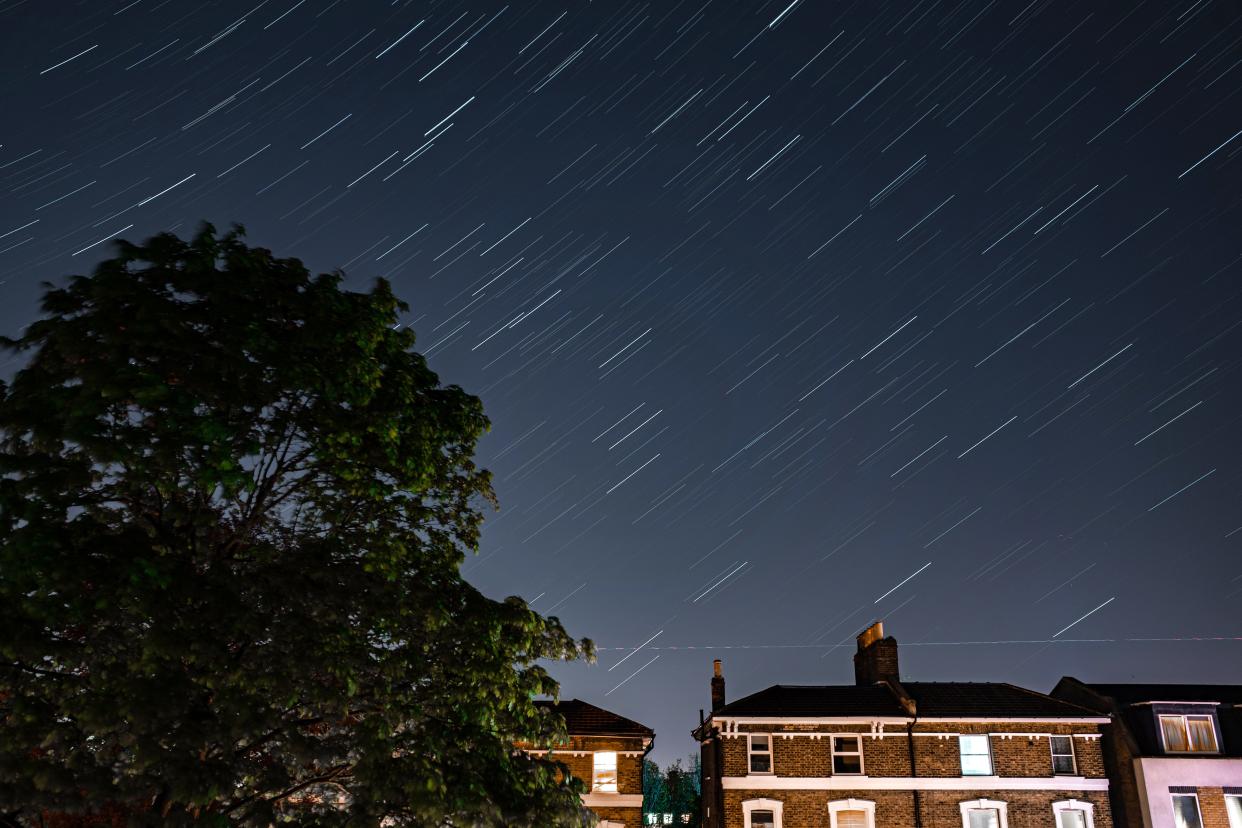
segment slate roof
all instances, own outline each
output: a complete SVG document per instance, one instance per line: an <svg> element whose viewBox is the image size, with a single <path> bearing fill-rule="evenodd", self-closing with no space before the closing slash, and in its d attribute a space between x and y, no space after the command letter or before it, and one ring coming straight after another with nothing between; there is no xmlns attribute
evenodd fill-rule
<svg viewBox="0 0 1242 828"><path fill-rule="evenodd" d="M1145 702L1214 702L1233 705L1242 704L1242 685L1159 684L1133 683L1083 683L1099 695L1111 698L1123 706Z"/></svg>
<svg viewBox="0 0 1242 828"><path fill-rule="evenodd" d="M639 723L578 699L571 699L558 702L547 700L536 700L535 705L554 710L565 717L568 734L587 736L628 736L652 738L655 734L652 729Z"/></svg>
<svg viewBox="0 0 1242 828"><path fill-rule="evenodd" d="M937 718L1099 718L1100 713L1007 683L931 682L901 682L902 686L916 702L918 716ZM883 717L906 717L905 713L892 692L883 684L866 685L793 686L776 685L727 704L713 715L728 717L777 717L802 718L870 716Z"/></svg>

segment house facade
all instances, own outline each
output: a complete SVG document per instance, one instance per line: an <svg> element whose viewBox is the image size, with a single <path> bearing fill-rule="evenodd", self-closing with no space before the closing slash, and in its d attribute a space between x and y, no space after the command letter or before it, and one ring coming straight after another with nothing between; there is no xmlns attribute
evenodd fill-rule
<svg viewBox="0 0 1242 828"><path fill-rule="evenodd" d="M1107 828L1113 827L1100 740L1107 715L1010 684L901 682L895 641L878 622L858 636L854 685L820 686L776 685L728 704L719 660L712 681L712 711L694 732L702 751L702 822L706 828Z"/></svg>
<svg viewBox="0 0 1242 828"><path fill-rule="evenodd" d="M654 731L649 727L577 699L557 702L543 701L536 703L552 709L564 716L569 737L568 742L549 750L532 751L546 754L567 766L571 775L583 781L587 789L582 803L597 815L600 828L639 828L643 823L643 760L654 744Z"/></svg>
<svg viewBox="0 0 1242 828"><path fill-rule="evenodd" d="M1103 745L1106 768L1113 782L1112 797L1117 823L1146 828L1242 828L1242 685L1090 684L1065 676L1053 691L1053 696L1112 715L1114 723L1106 729Z"/></svg>

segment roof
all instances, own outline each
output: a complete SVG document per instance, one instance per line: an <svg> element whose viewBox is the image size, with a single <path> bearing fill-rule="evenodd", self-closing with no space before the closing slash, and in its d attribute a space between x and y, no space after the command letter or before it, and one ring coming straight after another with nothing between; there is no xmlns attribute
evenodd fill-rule
<svg viewBox="0 0 1242 828"><path fill-rule="evenodd" d="M535 705L560 713L565 719L568 733L572 736L629 736L650 738L654 737L654 731L650 728L632 720L577 699L557 701L536 700Z"/></svg>
<svg viewBox="0 0 1242 828"><path fill-rule="evenodd" d="M1182 684L1116 683L1084 683L1085 687L1102 696L1110 698L1122 705L1129 705L1147 702L1196 702L1234 704L1242 704L1242 685Z"/></svg>
<svg viewBox="0 0 1242 828"><path fill-rule="evenodd" d="M900 682L902 686L916 702L919 717L936 718L1023 718L1038 719L1061 718L1097 718L1101 715L1095 711L1007 683L923 682ZM775 685L726 705L712 715L719 717L785 717L794 718L847 717L907 717L892 690L882 684L866 685L791 686Z"/></svg>

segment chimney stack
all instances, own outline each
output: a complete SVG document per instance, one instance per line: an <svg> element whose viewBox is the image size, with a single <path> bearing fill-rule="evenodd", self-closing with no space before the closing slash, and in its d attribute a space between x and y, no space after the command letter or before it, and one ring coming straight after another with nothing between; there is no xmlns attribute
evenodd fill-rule
<svg viewBox="0 0 1242 828"><path fill-rule="evenodd" d="M711 680L711 709L713 713L718 711L725 706L725 680L722 674L722 663L720 659L715 659L713 663L713 676Z"/></svg>
<svg viewBox="0 0 1242 828"><path fill-rule="evenodd" d="M884 637L883 621L877 621L857 636L857 651L854 656L856 685L868 685L888 681L899 681L898 654L897 642L892 636Z"/></svg>

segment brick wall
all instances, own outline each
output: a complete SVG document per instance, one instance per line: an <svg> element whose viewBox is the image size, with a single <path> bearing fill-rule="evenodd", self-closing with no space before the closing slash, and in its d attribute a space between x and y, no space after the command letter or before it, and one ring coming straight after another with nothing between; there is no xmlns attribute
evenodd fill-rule
<svg viewBox="0 0 1242 828"><path fill-rule="evenodd" d="M639 752L643 751L642 740L635 738L571 737L569 744L559 747L551 752L550 758L568 765L571 775L584 781L589 792L593 776L593 751ZM642 755L618 755L618 794L642 794Z"/></svg>
<svg viewBox="0 0 1242 828"><path fill-rule="evenodd" d="M615 808L597 807L592 810L601 821L611 821L620 823L629 828L639 828L643 825L642 808Z"/></svg>
<svg viewBox="0 0 1242 828"><path fill-rule="evenodd" d="M854 726L814 731L788 729L767 731L772 733L773 773L779 777L816 777L832 775L831 733L848 733L861 736L865 775L875 777L901 777L910 775L909 754L905 732L889 731L881 738L875 738ZM1011 777L1049 777L1053 775L1051 750L1048 736L1016 733L1012 737L994 733L990 739L995 775ZM918 775L930 777L955 777L961 775L960 749L956 733L987 734L995 725L963 723L960 727L933 725L936 729L916 728L915 744ZM1103 779L1105 772L1100 738L1073 737L1077 775ZM743 776L748 774L748 738L744 735L723 737L724 776ZM1059 735L1095 733L1092 725L1041 725L1033 725L1030 730ZM916 735L943 733L943 738L933 735Z"/></svg>
<svg viewBox="0 0 1242 828"><path fill-rule="evenodd" d="M742 803L747 800L764 798L783 802L783 828L825 828L829 824L828 803L852 798L875 802L875 824L881 828L903 828L914 824L914 794L908 791L845 790L839 791L730 791L725 792L726 813L723 828L744 828ZM985 798L1007 802L1008 824L1014 828L1057 828L1052 802L1073 798L1093 804L1096 828L1114 828L1105 792L984 791L922 791L921 798L922 825L926 828L961 828L961 802ZM1205 828L1222 828L1210 825L1205 822Z"/></svg>
<svg viewBox="0 0 1242 828"><path fill-rule="evenodd" d="M1219 787L1201 787L1196 789L1204 828L1231 828L1224 799L1223 789Z"/></svg>

